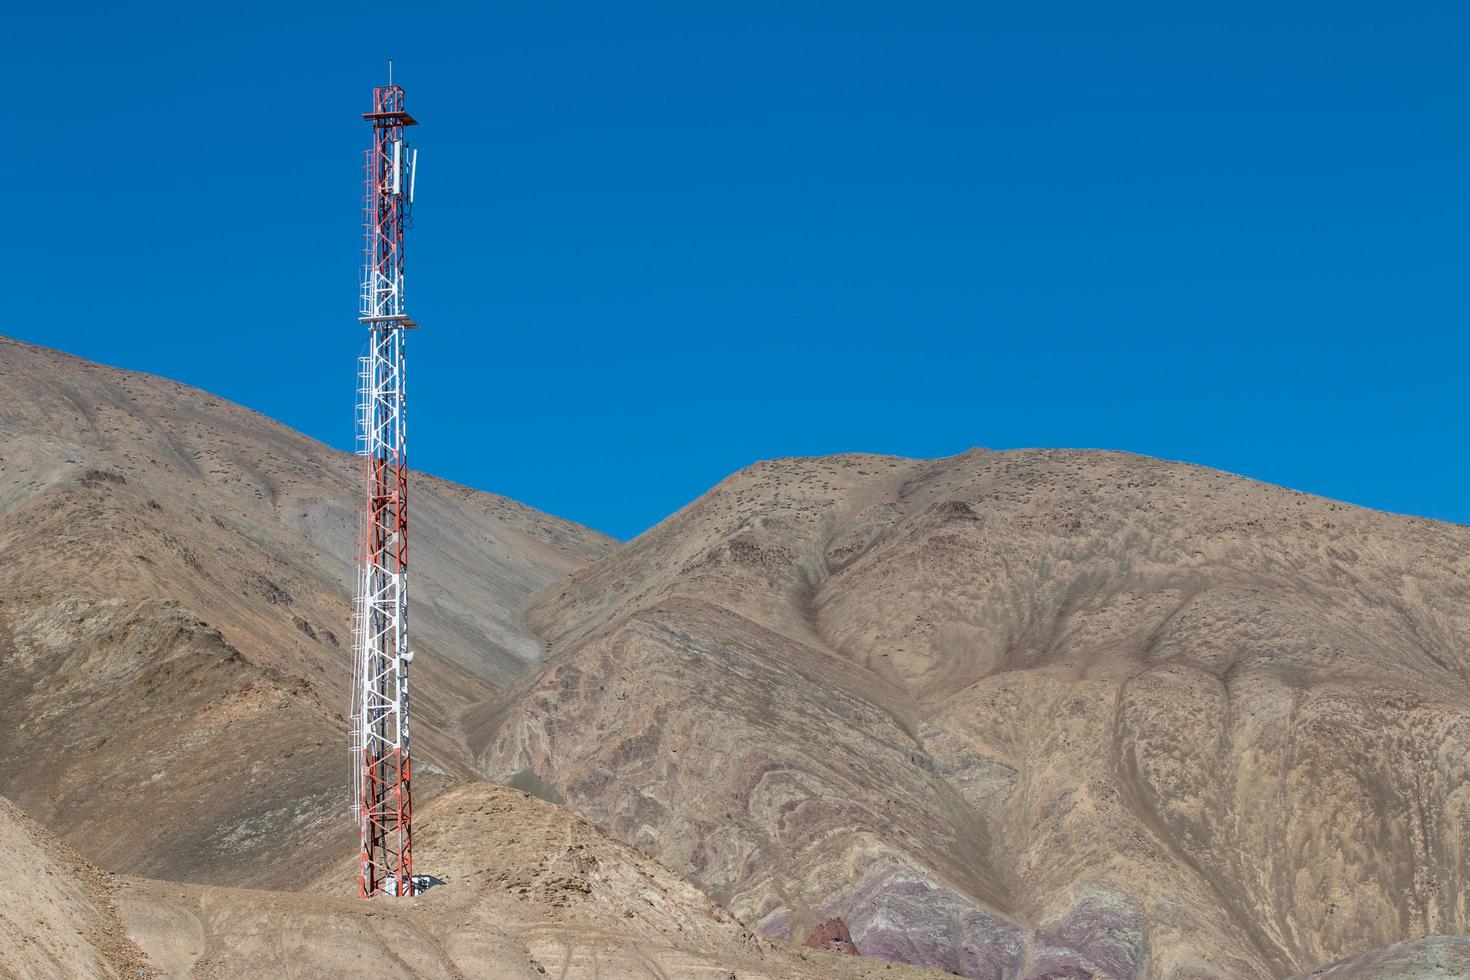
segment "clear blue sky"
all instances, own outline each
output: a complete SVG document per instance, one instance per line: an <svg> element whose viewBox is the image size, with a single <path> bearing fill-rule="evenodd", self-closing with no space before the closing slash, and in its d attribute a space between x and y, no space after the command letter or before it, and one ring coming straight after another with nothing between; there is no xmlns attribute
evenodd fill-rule
<svg viewBox="0 0 1470 980"><path fill-rule="evenodd" d="M755 458L858 450L935 457L972 447L1106 447L1193 461L1369 506L1470 522L1465 398L1470 287L1470 5L1462 3L1229 3L556 4L442 5L16 4L7 10L0 51L9 81L2 332L106 362L177 378L253 407L339 447L351 447L361 149L369 134L360 118L391 54L420 126L417 222L410 245L411 391L413 465L629 537Z"/></svg>

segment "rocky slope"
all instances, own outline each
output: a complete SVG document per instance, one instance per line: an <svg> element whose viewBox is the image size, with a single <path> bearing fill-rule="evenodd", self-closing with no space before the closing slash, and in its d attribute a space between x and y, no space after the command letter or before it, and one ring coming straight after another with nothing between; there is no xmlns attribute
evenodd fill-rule
<svg viewBox="0 0 1470 980"><path fill-rule="evenodd" d="M322 891L272 892L131 878L102 873L0 798L0 976L10 978L291 977L595 978L740 977L746 980L853 980L938 978L939 974L914 968L892 973L880 962L819 952L761 938L681 878L560 809L504 787L458 784L422 810L420 860L435 870L437 883L416 900L366 902L340 894L354 867L349 859L322 880Z"/></svg>
<svg viewBox="0 0 1470 980"><path fill-rule="evenodd" d="M343 812L347 766L341 710L348 673L346 623L357 478L355 461L235 406L171 382L104 368L37 348L0 341L0 371L12 397L0 409L0 539L19 559L0 567L0 667L6 679L7 724L0 727L0 787L105 867L176 879L157 880L102 871L0 799L0 976L382 976L753 977L891 977L885 963L831 955L759 937L702 892L652 860L556 807L512 790L455 778L473 768L461 717L545 652L519 618L527 597L610 548L608 539L516 504L421 476L415 478L416 714L417 867L437 884L416 900L364 902L352 892L354 842Z"/></svg>
<svg viewBox="0 0 1470 980"><path fill-rule="evenodd" d="M0 797L0 977L48 977L135 978L148 972L143 953L127 936L113 899L115 878L97 869Z"/></svg>
<svg viewBox="0 0 1470 980"><path fill-rule="evenodd" d="M349 896L352 862L346 859L303 892L269 892L118 876L97 869L1 798L0 811L0 978L196 978L202 980L248 975L315 977L558 977L618 980L739 976L743 980L920 980L949 974L852 955L849 941L809 941L806 949L758 935L667 868L555 806L489 783L461 783L442 794L420 814L419 861L435 872L436 884L416 900L366 902ZM1422 980L1463 976L1470 961L1470 938L1436 937L1381 948L1301 976L1360 980ZM1109 973L1043 973L1030 975L1107 977ZM824 926L845 936L845 927L830 921Z"/></svg>
<svg viewBox="0 0 1470 980"><path fill-rule="evenodd" d="M981 977L1072 975L1187 978L1282 977L1383 943L1468 928L1466 833L1470 812L1470 529L1347 506L1199 468L1107 452L974 452L936 462L860 456L766 462L737 474L658 527L540 596L529 615L557 656L511 693L466 716L472 744L495 779L522 778L666 861L771 935L799 937L825 917L841 917L861 950Z"/></svg>
<svg viewBox="0 0 1470 980"><path fill-rule="evenodd" d="M0 727L0 792L108 869L186 880L289 887L337 852L352 830L342 817L349 766L345 736L355 512L360 484L357 461L252 412L175 382L109 368L9 340L0 340L0 376L8 393L0 408L0 546L12 559L0 565L0 651L10 722ZM469 771L460 715L541 655L541 644L520 625L520 610L529 595L609 549L609 539L507 500L418 475L414 482L415 685L417 790L431 796L444 773Z"/></svg>
<svg viewBox="0 0 1470 980"><path fill-rule="evenodd" d="M652 860L611 839L563 809L501 787L475 782L448 790L422 811L415 848L420 866L433 872L437 883L415 900L365 902L350 893L355 860L345 860L307 892L286 894L128 879L116 898L129 933L163 976L204 978L263 975L386 977L604 978L739 977L751 980L936 977L930 970L888 971L881 962L810 951L761 938L698 890Z"/></svg>
<svg viewBox="0 0 1470 980"><path fill-rule="evenodd" d="M1470 976L1470 936L1432 936L1398 943L1371 950L1301 975L1294 980L1409 980L1449 980Z"/></svg>

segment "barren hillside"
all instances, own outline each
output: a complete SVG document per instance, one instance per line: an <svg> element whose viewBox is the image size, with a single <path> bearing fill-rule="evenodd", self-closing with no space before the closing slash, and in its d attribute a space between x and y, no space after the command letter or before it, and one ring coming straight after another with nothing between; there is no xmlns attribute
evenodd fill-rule
<svg viewBox="0 0 1470 980"><path fill-rule="evenodd" d="M19 978L228 978L240 976L490 978L572 977L615 980L740 977L744 980L922 980L942 975L917 968L895 971L881 961L817 952L759 937L675 874L554 806L501 787L471 782L448 791L422 811L421 861L436 872L437 884L415 900L367 902L346 894L354 864L348 850L316 892L271 892L120 877L96 869L0 799L0 976Z"/></svg>
<svg viewBox="0 0 1470 980"><path fill-rule="evenodd" d="M348 631L358 480L357 461L248 410L171 381L112 369L10 340L0 340L0 373L8 394L0 408L0 546L15 559L0 565L0 660L12 722L0 727L0 791L99 864L114 870L187 880L290 887L352 833L342 816L348 773L344 713L350 669ZM434 770L468 771L459 715L542 654L540 643L520 625L520 611L529 595L610 548L609 539L504 499L418 475L414 483L414 533L416 753L423 763L415 787L427 798L437 786Z"/></svg>
<svg viewBox="0 0 1470 980"><path fill-rule="evenodd" d="M356 462L245 410L172 382L113 370L14 342L0 342L0 370L13 396L0 410L0 540L28 557L0 571L0 652L12 722L0 728L1 789L84 851L94 865L0 799L0 976L382 976L753 977L781 978L931 976L928 971L818 952L760 938L695 886L563 810L514 790L454 778L472 769L459 718L545 652L519 618L528 596L611 547L606 538L514 503L421 476L415 478L416 725L417 868L436 884L413 901L364 902L354 895L355 847L345 809L347 762L341 711L348 672L346 627Z"/></svg>
<svg viewBox="0 0 1470 980"><path fill-rule="evenodd" d="M416 869L441 881L412 902L350 899L352 829L342 813L348 767L344 736L356 461L243 409L184 386L0 339L0 544L16 559L0 567L0 654L10 722L0 727L0 791L48 830L0 804L0 976L133 975L141 968L173 976L407 974L406 948L419 975L849 977L920 975L886 959L988 980L1424 976L1451 975L1466 954L1469 927L1470 529L1358 509L1191 466L1105 452L974 452L934 462L862 456L767 462L740 472L627 546L503 499L417 476L414 485ZM865 957L839 957L786 944L836 916ZM530 790L550 803L475 781L479 775Z"/></svg>
<svg viewBox="0 0 1470 980"><path fill-rule="evenodd" d="M1440 935L1395 943L1359 954L1301 975L1293 980L1456 980L1470 975L1470 936L1446 936Z"/></svg>
<svg viewBox="0 0 1470 980"><path fill-rule="evenodd" d="M423 810L415 847L419 863L440 882L414 900L365 902L353 893L354 858L349 853L306 893L284 894L131 879L119 888L117 902L129 933L164 977L222 978L246 975L527 978L727 978L733 974L749 980L794 980L937 977L932 971L888 972L883 962L814 952L759 937L705 895L663 867L558 808L514 790L472 782L446 792Z"/></svg>
<svg viewBox="0 0 1470 980"><path fill-rule="evenodd" d="M685 873L771 936L799 935L820 917L843 916L862 950L987 978L1039 974L1188 978L1283 977L1384 943L1469 928L1466 838L1470 805L1470 529L1359 509L1196 467L1107 452L974 452L935 462L863 456L767 462L738 473L656 528L538 598L530 618L558 655L510 695L472 714L471 736L493 778L529 780Z"/></svg>
<svg viewBox="0 0 1470 980"><path fill-rule="evenodd" d="M146 962L142 952L129 939L112 899L115 883L113 877L95 868L51 834L27 818L8 801L0 797L0 977L51 977L136 978Z"/></svg>

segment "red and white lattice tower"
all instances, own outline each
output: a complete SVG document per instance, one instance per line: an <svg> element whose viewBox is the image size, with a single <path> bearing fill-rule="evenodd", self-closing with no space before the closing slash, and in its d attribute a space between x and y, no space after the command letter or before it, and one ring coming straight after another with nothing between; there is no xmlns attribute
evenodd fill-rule
<svg viewBox="0 0 1470 980"><path fill-rule="evenodd" d="M354 669L352 730L355 782L353 813L359 820L361 836L361 895L414 895L411 836L409 665L413 656L408 642L407 484L404 338L413 325L405 310L405 232L410 223L416 157L404 141L404 129L416 122L406 111L404 89L390 84L374 89L373 111L363 116L372 125L372 146L366 153L365 256L360 295L360 320L369 330L369 353L359 361L358 454L364 458L367 478L366 498L359 528L358 590L353 623Z"/></svg>

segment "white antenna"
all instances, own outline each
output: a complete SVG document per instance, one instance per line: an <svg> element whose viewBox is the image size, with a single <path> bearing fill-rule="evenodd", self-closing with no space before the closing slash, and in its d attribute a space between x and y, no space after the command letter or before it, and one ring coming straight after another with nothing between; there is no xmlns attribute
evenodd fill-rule
<svg viewBox="0 0 1470 980"><path fill-rule="evenodd" d="M414 199L414 190L416 174L416 168L417 150L415 147L411 152L409 167L409 177L408 200L411 205Z"/></svg>
<svg viewBox="0 0 1470 980"><path fill-rule="evenodd" d="M396 140L392 142L393 148L393 168L392 191L393 195L398 195L400 191L401 155L402 141Z"/></svg>
<svg viewBox="0 0 1470 980"><path fill-rule="evenodd" d="M390 57L388 60L388 85L391 87L393 83L392 80L392 73L393 61Z"/></svg>

